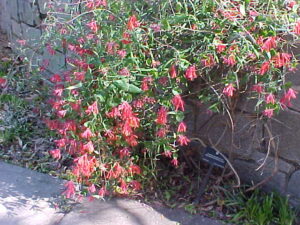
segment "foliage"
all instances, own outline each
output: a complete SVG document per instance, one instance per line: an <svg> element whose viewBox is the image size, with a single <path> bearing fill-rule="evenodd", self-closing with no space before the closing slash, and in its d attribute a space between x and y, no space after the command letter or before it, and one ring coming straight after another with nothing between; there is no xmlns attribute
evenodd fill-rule
<svg viewBox="0 0 300 225"><path fill-rule="evenodd" d="M184 113L187 109L186 100L190 98L196 99L200 105L204 102L210 105L210 110L226 113L230 116L240 95L247 93L252 98L257 100L258 115L272 117L274 111L290 106L292 99L296 98L296 93L285 80L286 71L295 71L296 61L293 55L286 52L300 33L300 22L297 15L298 5L295 1L235 0L221 0L203 1L197 0L123 1L89 0L81 3L65 4L52 1L48 3L49 13L45 22L44 43L50 55L55 55L58 50L68 54L68 69L60 74L53 74L50 80L53 84L53 97L49 102L53 108L53 116L46 121L51 130L55 130L61 135L61 139L56 140L57 148L50 151L53 157L59 159L66 157L65 153L74 157L73 179L84 184L90 194L103 196L109 192L114 194L125 195L138 191L143 187L154 187L159 168L157 162L168 162L178 168L179 146L186 146L190 140L185 134L187 127L183 121ZM69 183L67 196L71 197L75 192L74 186ZM40 70L44 71L48 64L45 60Z"/></svg>
<svg viewBox="0 0 300 225"><path fill-rule="evenodd" d="M232 222L239 224L264 225L272 224L285 225L293 225L295 221L296 215L295 210L290 207L287 197L282 197L280 194L272 192L270 194L266 194L258 190L256 190L250 194L238 193L231 193L228 197L226 201L226 206L230 208L233 213Z"/></svg>

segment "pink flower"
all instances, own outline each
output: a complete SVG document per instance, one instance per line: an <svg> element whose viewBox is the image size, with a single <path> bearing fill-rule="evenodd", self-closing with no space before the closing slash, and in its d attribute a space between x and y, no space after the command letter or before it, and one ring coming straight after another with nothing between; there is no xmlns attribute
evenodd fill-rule
<svg viewBox="0 0 300 225"><path fill-rule="evenodd" d="M264 90L264 88L260 82L259 84L253 85L251 89L252 91L256 91L258 93L262 93Z"/></svg>
<svg viewBox="0 0 300 225"><path fill-rule="evenodd" d="M269 117L267 118L271 118L273 116L274 110L275 109L266 109L263 111L263 115Z"/></svg>
<svg viewBox="0 0 300 225"><path fill-rule="evenodd" d="M169 74L171 78L176 78L177 76L176 65L174 64L170 67L169 72Z"/></svg>
<svg viewBox="0 0 300 225"><path fill-rule="evenodd" d="M125 76L130 76L130 71L125 67L123 68L119 71L119 73L120 75Z"/></svg>
<svg viewBox="0 0 300 225"><path fill-rule="evenodd" d="M182 110L180 111L184 111L184 102L179 94L177 95L175 95L172 99L171 101L172 103L175 107L175 111Z"/></svg>
<svg viewBox="0 0 300 225"><path fill-rule="evenodd" d="M89 129L91 128L85 128L87 129L83 132L82 132L80 136L81 136L81 138L89 139L93 137L95 137L95 133L94 135L91 130Z"/></svg>
<svg viewBox="0 0 300 225"><path fill-rule="evenodd" d="M180 122L178 126L177 132L179 133L183 133L187 131L186 130L187 128L185 123L184 122Z"/></svg>
<svg viewBox="0 0 300 225"><path fill-rule="evenodd" d="M56 83L63 81L61 80L61 76L59 74L55 74L53 75L52 76L50 79L51 82Z"/></svg>
<svg viewBox="0 0 300 225"><path fill-rule="evenodd" d="M75 79L79 81L84 81L85 79L85 72L74 72Z"/></svg>
<svg viewBox="0 0 300 225"><path fill-rule="evenodd" d="M300 35L300 20L298 20L295 26L293 31L295 34Z"/></svg>
<svg viewBox="0 0 300 225"><path fill-rule="evenodd" d="M58 111L57 112L57 116L61 118L64 118L67 112L67 110L60 110Z"/></svg>
<svg viewBox="0 0 300 225"><path fill-rule="evenodd" d="M86 114L88 115L92 114L97 115L99 112L97 104L97 102L96 100L93 104L88 106L87 110L85 110Z"/></svg>
<svg viewBox="0 0 300 225"><path fill-rule="evenodd" d="M83 145L83 150L84 150L91 154L92 153L94 152L94 147L92 141L89 141L89 142Z"/></svg>
<svg viewBox="0 0 300 225"><path fill-rule="evenodd" d="M154 32L159 32L161 29L160 25L158 24L151 24L150 27Z"/></svg>
<svg viewBox="0 0 300 225"><path fill-rule="evenodd" d="M162 138L164 138L166 136L167 130L165 128L161 128L156 132L156 136Z"/></svg>
<svg viewBox="0 0 300 225"><path fill-rule="evenodd" d="M272 94L268 94L265 96L265 100L267 104L271 104L269 103L274 104L275 104L275 96Z"/></svg>
<svg viewBox="0 0 300 225"><path fill-rule="evenodd" d="M106 50L107 54L112 55L114 55L116 51L119 47L120 46L116 43L112 41L111 42L107 42L106 46Z"/></svg>
<svg viewBox="0 0 300 225"><path fill-rule="evenodd" d="M267 61L263 63L259 71L260 76L261 75L264 75L270 68L270 63L271 62Z"/></svg>
<svg viewBox="0 0 300 225"><path fill-rule="evenodd" d="M64 185L66 188L66 189L62 194L66 196L66 198L70 198L75 195L75 186L73 182L74 181L69 181Z"/></svg>
<svg viewBox="0 0 300 225"><path fill-rule="evenodd" d="M87 24L88 27L95 33L99 32L98 31L98 27L97 23L94 19L92 20L88 23Z"/></svg>
<svg viewBox="0 0 300 225"><path fill-rule="evenodd" d="M23 46L26 45L26 40L17 40L18 43Z"/></svg>
<svg viewBox="0 0 300 225"><path fill-rule="evenodd" d="M94 184L93 184L89 186L88 189L89 193L95 193L96 192L96 188Z"/></svg>
<svg viewBox="0 0 300 225"><path fill-rule="evenodd" d="M127 28L128 30L132 30L140 26L140 24L137 19L135 15L134 15L130 17L127 24Z"/></svg>
<svg viewBox="0 0 300 225"><path fill-rule="evenodd" d="M193 65L189 67L188 68L185 73L185 78L191 81L192 81L196 78L197 78L196 70L196 66L194 65Z"/></svg>
<svg viewBox="0 0 300 225"><path fill-rule="evenodd" d="M269 52L271 49L276 48L277 44L276 43L276 37L269 37L263 44L261 48L267 52Z"/></svg>
<svg viewBox="0 0 300 225"><path fill-rule="evenodd" d="M161 125L165 125L167 122L167 110L166 108L162 106L159 110L157 114L157 116L156 123Z"/></svg>
<svg viewBox="0 0 300 225"><path fill-rule="evenodd" d="M234 55L230 55L228 58L224 57L223 60L224 64L228 65L229 66L234 66L236 64L236 60Z"/></svg>
<svg viewBox="0 0 300 225"><path fill-rule="evenodd" d="M50 55L52 55L52 56L56 54L56 52L52 47L50 44L46 44L46 48Z"/></svg>
<svg viewBox="0 0 300 225"><path fill-rule="evenodd" d="M125 58L127 54L126 50L122 49L123 50L117 50L117 53L121 59L124 59Z"/></svg>
<svg viewBox="0 0 300 225"><path fill-rule="evenodd" d="M171 164L176 167L180 164L179 163L177 159L178 158L175 158L171 160Z"/></svg>
<svg viewBox="0 0 300 225"><path fill-rule="evenodd" d="M149 89L149 85L152 85L153 79L152 77L144 77L142 81L141 89L144 91L150 90Z"/></svg>
<svg viewBox="0 0 300 225"><path fill-rule="evenodd" d="M165 157L170 158L172 157L172 152L169 150L166 151L161 154L162 155Z"/></svg>
<svg viewBox="0 0 300 225"><path fill-rule="evenodd" d="M288 53L280 53L278 54L271 59L274 61L275 65L276 68L280 68L289 64L291 59L292 55Z"/></svg>
<svg viewBox="0 0 300 225"><path fill-rule="evenodd" d="M133 189L137 191L141 189L141 186L140 182L136 181L137 180L133 180L130 182L130 186L131 185Z"/></svg>
<svg viewBox="0 0 300 225"><path fill-rule="evenodd" d="M104 197L107 193L107 191L105 187L103 187L99 189L98 194L100 197Z"/></svg>
<svg viewBox="0 0 300 225"><path fill-rule="evenodd" d="M233 92L236 90L233 86L232 84L228 84L223 90L223 94L229 97L232 97L233 96Z"/></svg>
<svg viewBox="0 0 300 225"><path fill-rule="evenodd" d="M69 141L65 138L61 138L63 139L54 140L54 141L58 148L59 147L60 148L65 147L68 142Z"/></svg>
<svg viewBox="0 0 300 225"><path fill-rule="evenodd" d="M188 144L190 141L187 137L183 135L179 135L177 141L178 141L180 146L188 145Z"/></svg>
<svg viewBox="0 0 300 225"><path fill-rule="evenodd" d="M296 94L298 93L291 88L288 89L288 90L280 100L281 105L285 108L285 107L290 106L291 106L291 100L296 98Z"/></svg>
<svg viewBox="0 0 300 225"><path fill-rule="evenodd" d="M53 149L55 150L50 150L49 152L52 157L56 159L60 159L61 157L61 153L60 149Z"/></svg>
<svg viewBox="0 0 300 225"><path fill-rule="evenodd" d="M4 78L0 77L0 87L4 88L6 86L7 82L8 81Z"/></svg>
<svg viewBox="0 0 300 225"><path fill-rule="evenodd" d="M207 54L207 58L201 60L202 63L204 67L211 67L215 65L215 61L213 55L209 54L208 56Z"/></svg>
<svg viewBox="0 0 300 225"><path fill-rule="evenodd" d="M221 43L216 45L216 48L218 53L223 53L221 52L225 51L226 47L226 45L221 42Z"/></svg>
<svg viewBox="0 0 300 225"><path fill-rule="evenodd" d="M130 155L130 148L126 147L121 149L117 152L119 153L120 159L123 159L125 157L129 157Z"/></svg>
<svg viewBox="0 0 300 225"><path fill-rule="evenodd" d="M137 174L141 174L141 169L138 165L132 164L131 164L128 169L128 172L132 174L132 175Z"/></svg>

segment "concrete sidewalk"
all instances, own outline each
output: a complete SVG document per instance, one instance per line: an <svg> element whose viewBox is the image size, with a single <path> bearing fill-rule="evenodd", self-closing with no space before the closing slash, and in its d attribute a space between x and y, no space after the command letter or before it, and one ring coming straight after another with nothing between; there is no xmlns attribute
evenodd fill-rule
<svg viewBox="0 0 300 225"><path fill-rule="evenodd" d="M81 204L75 205L67 215L55 209L52 203L62 191L64 181L53 177L23 168L5 163L0 162L0 225L95 225L173 225L177 224L188 225L220 225L223 223L198 215L191 215L179 209L174 210L162 207L156 208L155 209L147 205L134 200L116 199L105 201L96 200L92 202L85 201Z"/></svg>

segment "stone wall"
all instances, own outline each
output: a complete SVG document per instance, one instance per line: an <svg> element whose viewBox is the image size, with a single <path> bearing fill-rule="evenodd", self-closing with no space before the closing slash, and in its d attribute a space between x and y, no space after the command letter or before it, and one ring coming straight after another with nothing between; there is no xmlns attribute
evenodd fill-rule
<svg viewBox="0 0 300 225"><path fill-rule="evenodd" d="M47 68L47 72L52 73L58 72L64 68L66 64L66 56L62 52L58 51L56 53L56 57L51 57L46 49L42 49L37 45L40 41L43 30L41 25L42 21L46 16L46 12L45 8L46 6L47 0L0 0L0 26L1 30L5 32L8 36L10 43L10 47L17 53L21 53L20 48L20 44L16 40L26 40L26 51L21 54L25 54L32 64L33 67L37 67L48 61L49 65Z"/></svg>
<svg viewBox="0 0 300 225"><path fill-rule="evenodd" d="M254 103L245 99L238 104L238 113L234 116L235 126L233 133L231 131L230 121L226 115L212 114L206 110L205 106L194 102L187 102L189 106L186 115L190 136L200 138L205 142L230 155L230 159L240 175L241 179L249 183L257 184L265 179L270 180L262 186L268 190L275 190L285 194L291 195L293 201L299 204L300 194L299 186L300 188L300 97L297 98L292 107L282 112L273 119L267 121L257 120L254 111ZM32 60L33 66L38 66L42 64L44 60L50 60L49 71L51 73L57 72L65 66L66 55L61 52L57 52L56 57L50 57L47 51L35 47L34 43L38 42L43 31L40 26L41 22L46 15L44 7L46 0L0 0L0 28L8 34L11 45L14 51L18 52L16 40L21 40L26 39L28 49L26 53ZM293 81L294 85L294 89L300 91L300 78L299 73L289 75L289 80Z"/></svg>
<svg viewBox="0 0 300 225"><path fill-rule="evenodd" d="M223 115L212 113L207 110L206 106L196 102L188 101L186 120L190 137L198 137L208 145L213 146L217 149L227 154L238 173L242 181L252 184L254 186L262 182L261 187L268 191L276 191L290 196L294 204L300 205L300 100L299 95L291 107L281 112L272 119L264 119L258 118L254 108L256 103L243 97L237 105L236 111L232 117L234 124L234 130L231 129L231 121L228 115ZM293 89L300 91L300 71L288 75L288 80L294 83ZM298 49L294 49L294 53L297 54ZM200 144L197 151L202 150Z"/></svg>

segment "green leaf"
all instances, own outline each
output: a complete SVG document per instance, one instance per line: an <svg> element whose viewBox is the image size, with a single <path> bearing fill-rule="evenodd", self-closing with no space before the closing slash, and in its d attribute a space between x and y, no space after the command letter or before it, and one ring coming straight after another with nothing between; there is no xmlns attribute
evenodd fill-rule
<svg viewBox="0 0 300 225"><path fill-rule="evenodd" d="M82 83L81 82L77 84L72 86L67 87L66 89L71 90L76 89L82 87Z"/></svg>
<svg viewBox="0 0 300 225"><path fill-rule="evenodd" d="M142 93L142 90L138 87L123 80L118 80L113 82L115 86L116 86L120 89L125 91L129 93L137 94Z"/></svg>

